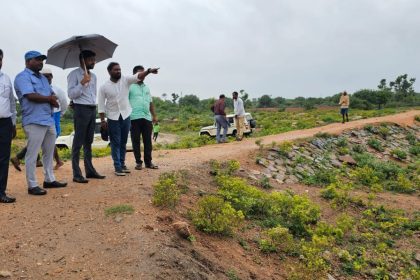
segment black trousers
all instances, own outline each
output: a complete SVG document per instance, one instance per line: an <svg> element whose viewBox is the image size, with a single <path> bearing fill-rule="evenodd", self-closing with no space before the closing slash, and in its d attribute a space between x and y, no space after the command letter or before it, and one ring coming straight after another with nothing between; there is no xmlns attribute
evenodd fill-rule
<svg viewBox="0 0 420 280"><path fill-rule="evenodd" d="M9 164L11 149L12 134L13 126L11 118L0 118L0 176L0 196L5 195L6 190L7 186L8 176Z"/></svg>
<svg viewBox="0 0 420 280"><path fill-rule="evenodd" d="M96 116L96 106L74 104L74 128L75 132L73 140L72 149L72 162L73 176L74 178L83 176L79 166L80 150L83 145L84 159L84 163L86 175L92 175L97 173L92 163L92 145L94 137L95 126Z"/></svg>
<svg viewBox="0 0 420 280"><path fill-rule="evenodd" d="M27 151L27 147L25 146L21 151L16 154L16 158L18 158L20 160L24 159ZM40 161L40 156L38 153L37 160L38 161Z"/></svg>
<svg viewBox="0 0 420 280"><path fill-rule="evenodd" d="M152 161L152 134L153 126L152 121L150 121L142 118L140 119L131 120L131 126L130 130L133 149L134 156L137 164L142 164L141 155L140 142L141 138L143 139L144 151L144 159L145 165L150 165Z"/></svg>

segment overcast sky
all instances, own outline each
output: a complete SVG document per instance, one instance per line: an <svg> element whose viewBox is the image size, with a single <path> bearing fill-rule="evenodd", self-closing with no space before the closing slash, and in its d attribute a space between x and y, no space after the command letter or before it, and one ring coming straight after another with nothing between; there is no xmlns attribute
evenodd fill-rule
<svg viewBox="0 0 420 280"><path fill-rule="evenodd" d="M34 49L46 53L50 46L71 36L96 33L105 36L119 45L112 59L98 63L94 70L98 78L98 87L108 78L106 67L110 61L120 62L124 74L130 74L134 65L143 64L146 68L156 66L161 68L159 75L148 77L146 81L155 97L163 93L194 94L202 98L215 97L222 93L229 94L235 90L245 89L253 98L265 94L293 98L298 96L311 97L325 97L347 89L350 93L363 88L376 88L381 78L393 79L400 74L406 73L411 77L420 77L420 58L418 51L420 44L420 1L416 0L179 0L122 0L114 1L104 0L40 1L18 0L2 0L0 21L1 31L0 47L5 53L2 71L8 74L13 81L16 74L24 69L24 52ZM66 90L66 77L69 71L51 67L54 72L55 84Z"/></svg>

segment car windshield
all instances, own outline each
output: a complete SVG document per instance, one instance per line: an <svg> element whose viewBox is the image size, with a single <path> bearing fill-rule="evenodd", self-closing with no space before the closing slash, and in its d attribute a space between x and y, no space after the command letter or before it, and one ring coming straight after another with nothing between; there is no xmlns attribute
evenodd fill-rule
<svg viewBox="0 0 420 280"><path fill-rule="evenodd" d="M100 123L96 123L95 126L95 134L96 134L100 133L100 129L101 125Z"/></svg>

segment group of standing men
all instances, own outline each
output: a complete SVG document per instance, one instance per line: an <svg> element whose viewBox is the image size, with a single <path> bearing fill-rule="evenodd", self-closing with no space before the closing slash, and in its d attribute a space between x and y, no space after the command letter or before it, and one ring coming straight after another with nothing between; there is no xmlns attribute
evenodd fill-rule
<svg viewBox="0 0 420 280"><path fill-rule="evenodd" d="M14 86L22 111L22 124L27 140L25 157L26 177L28 188L28 193L32 195L44 195L48 192L44 188L59 188L66 187L68 183L56 181L53 170L53 160L55 148L55 140L59 132L59 115L64 113L67 103L59 100L57 88L51 86L52 75L51 71L43 71L43 62L47 57L37 51L29 51L24 55L26 68L17 75L14 81ZM158 167L153 164L151 155L152 147L151 143L152 123L157 121L149 88L142 82L149 73L158 74L158 68L149 68L146 72L142 66L135 66L132 76L126 77L121 75L121 69L118 63L111 62L108 67L110 78L100 89L98 96L98 109L101 119L101 125L103 129L108 129L110 139L112 156L116 175L123 176L130 172L125 163L126 144L130 128L136 162L136 169L142 169L142 162L140 152L140 133L143 138L145 167L154 169ZM94 136L96 116L97 92L97 82L96 75L91 71L94 67L96 54L89 50L82 50L79 56L80 67L72 71L68 76L68 96L71 101L74 112L74 127L75 131L72 148L72 160L73 182L80 183L89 183L87 178L102 179L106 177L97 172L92 163L92 145ZM16 199L6 194L7 181L12 139L16 136L16 103L10 78L0 71L0 145L0 203L14 203ZM42 149L42 163L44 170L43 189L38 184L35 171L39 149ZM80 152L83 145L86 178L79 167ZM0 70L3 59L3 53L0 49ZM58 160L56 167L63 163Z"/></svg>
<svg viewBox="0 0 420 280"><path fill-rule="evenodd" d="M221 94L218 99L212 107L214 114L215 121L216 125L216 139L217 143L226 143L227 141L226 136L229 125L229 121L226 116L225 110L226 106L225 101L225 95ZM245 113L244 104L242 99L238 97L238 92L234 91L232 95L234 107L234 116L236 124L236 140L240 142L243 138L245 119ZM224 134L220 135L222 127L223 129L223 133Z"/></svg>

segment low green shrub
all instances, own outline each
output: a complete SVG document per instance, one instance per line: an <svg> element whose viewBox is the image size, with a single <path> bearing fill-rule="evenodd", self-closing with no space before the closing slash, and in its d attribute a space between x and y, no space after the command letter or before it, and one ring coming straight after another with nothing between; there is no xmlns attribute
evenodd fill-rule
<svg viewBox="0 0 420 280"><path fill-rule="evenodd" d="M395 149L391 151L391 154L396 158L400 160L404 160L407 159L407 153L404 151L399 149Z"/></svg>
<svg viewBox="0 0 420 280"><path fill-rule="evenodd" d="M344 137L340 137L339 139L338 137L337 146L340 147L347 147L348 145L348 140Z"/></svg>
<svg viewBox="0 0 420 280"><path fill-rule="evenodd" d="M281 142L278 146L278 151L279 155L286 156L292 149L293 143L288 141L283 141L285 142Z"/></svg>
<svg viewBox="0 0 420 280"><path fill-rule="evenodd" d="M250 186L242 179L234 177L224 175L222 176L217 176L216 181L219 187L218 194L222 196L226 200L230 202L235 209L240 210L247 216L256 215L260 214L265 212L264 207L264 198L266 194L262 191L254 187Z"/></svg>
<svg viewBox="0 0 420 280"><path fill-rule="evenodd" d="M365 127L364 125L364 130L365 130L371 133L376 133L376 131L374 127L375 126L370 125L366 125Z"/></svg>
<svg viewBox="0 0 420 280"><path fill-rule="evenodd" d="M341 155L346 155L350 153L350 151L348 147L339 147L338 149L338 153Z"/></svg>
<svg viewBox="0 0 420 280"><path fill-rule="evenodd" d="M309 185L313 185L322 186L328 185L336 181L336 177L338 173L336 169L332 169L320 168L312 175L306 176L303 180L304 183Z"/></svg>
<svg viewBox="0 0 420 280"><path fill-rule="evenodd" d="M372 167L366 166L362 166L364 167L358 167L350 173L350 177L355 179L356 183L369 187L379 182L379 178L376 176L375 172Z"/></svg>
<svg viewBox="0 0 420 280"><path fill-rule="evenodd" d="M266 224L274 227L280 225L289 229L292 234L296 236L308 236L310 233L310 225L316 224L320 217L320 210L319 206L311 201L308 197L297 195L287 192L271 192L266 198L265 206L267 206L266 219Z"/></svg>
<svg viewBox="0 0 420 280"><path fill-rule="evenodd" d="M296 245L291 234L290 234L288 229L280 226L275 227L263 232L264 239L261 239L259 243L261 251L265 253L278 252L290 253L295 250Z"/></svg>
<svg viewBox="0 0 420 280"><path fill-rule="evenodd" d="M263 175L259 181L259 186L265 189L269 189L273 187L271 186L269 178L265 175Z"/></svg>
<svg viewBox="0 0 420 280"><path fill-rule="evenodd" d="M369 146L376 150L380 152L383 152L384 150L380 141L374 138L370 138L367 143L368 143Z"/></svg>
<svg viewBox="0 0 420 280"><path fill-rule="evenodd" d="M352 149L355 153L359 153L360 154L366 152L366 148L363 145L359 144L355 144L357 145L353 145Z"/></svg>
<svg viewBox="0 0 420 280"><path fill-rule="evenodd" d="M378 133L379 131L379 133L382 137L382 138L386 139L389 134L390 134L390 130L387 126L381 125L379 128Z"/></svg>
<svg viewBox="0 0 420 280"><path fill-rule="evenodd" d="M420 145L415 145L410 147L409 148L409 153L415 156L416 156L420 155Z"/></svg>
<svg viewBox="0 0 420 280"><path fill-rule="evenodd" d="M210 174L215 175L231 175L236 172L240 168L240 164L238 161L234 160L230 160L221 162L216 160L210 160L210 167L211 169Z"/></svg>
<svg viewBox="0 0 420 280"><path fill-rule="evenodd" d="M416 191L419 187L419 185L416 186L416 182L418 184L418 180L410 180L410 178L407 178L407 176L403 174L398 174L398 175L395 181L391 181L386 184L386 188L391 191L402 193L412 193Z"/></svg>
<svg viewBox="0 0 420 280"><path fill-rule="evenodd" d="M225 235L231 235L233 231L241 222L244 218L242 211L238 211L233 208L229 203L224 201L222 198L214 196L207 196L198 200L198 206L192 215L192 219L193 223L198 229L203 231L207 233L213 233Z"/></svg>
<svg viewBox="0 0 420 280"><path fill-rule="evenodd" d="M333 135L326 132L319 132L315 134L314 137L318 138L322 138L326 139L334 137L333 136Z"/></svg>
<svg viewBox="0 0 420 280"><path fill-rule="evenodd" d="M187 176L185 172L168 172L160 175L157 183L153 185L154 191L152 201L155 206L159 206L164 207L173 208L177 205L179 198L180 194L184 192L188 188L186 184Z"/></svg>
<svg viewBox="0 0 420 280"><path fill-rule="evenodd" d="M130 205L126 204L122 204L120 205L116 205L105 209L105 215L107 216L119 214L130 214L134 213L134 207Z"/></svg>
<svg viewBox="0 0 420 280"><path fill-rule="evenodd" d="M345 183L339 180L329 185L322 190L321 191L321 195L324 199L331 200L333 206L335 207L339 207L343 208L347 206L348 204L357 202L350 195L350 191L353 187L351 183Z"/></svg>
<svg viewBox="0 0 420 280"><path fill-rule="evenodd" d="M417 141L416 136L412 133L411 132L406 135L406 139L409 143L411 145L415 145Z"/></svg>

